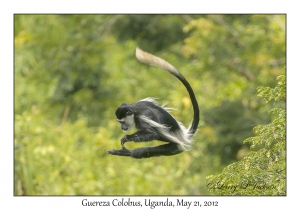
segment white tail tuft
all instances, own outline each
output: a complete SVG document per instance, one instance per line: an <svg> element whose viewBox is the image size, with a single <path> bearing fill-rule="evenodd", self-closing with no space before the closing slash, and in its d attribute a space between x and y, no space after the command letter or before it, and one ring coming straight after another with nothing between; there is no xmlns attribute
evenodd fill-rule
<svg viewBox="0 0 300 210"><path fill-rule="evenodd" d="M178 75L179 73L176 69L176 68L166 61L161 58L158 57L144 51L143 51L137 47L136 50L136 56L138 60L144 63L159 67L166 70L175 75Z"/></svg>

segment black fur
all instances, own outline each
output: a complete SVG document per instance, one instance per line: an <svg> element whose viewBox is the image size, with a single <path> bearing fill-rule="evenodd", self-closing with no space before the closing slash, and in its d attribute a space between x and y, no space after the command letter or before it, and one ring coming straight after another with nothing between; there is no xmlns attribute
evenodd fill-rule
<svg viewBox="0 0 300 210"><path fill-rule="evenodd" d="M147 101L149 99L145 99L132 104L122 103L120 107L116 110L115 114L117 118L117 119L121 119L125 117L127 112L129 111L133 113L134 113L134 117L136 128L141 130L149 128L149 125L145 123L142 119L140 119L141 116L145 116L156 122L160 123L161 124L171 126L171 130L170 131L178 130L179 126L175 118L171 115L162 107L157 105L150 99Z"/></svg>

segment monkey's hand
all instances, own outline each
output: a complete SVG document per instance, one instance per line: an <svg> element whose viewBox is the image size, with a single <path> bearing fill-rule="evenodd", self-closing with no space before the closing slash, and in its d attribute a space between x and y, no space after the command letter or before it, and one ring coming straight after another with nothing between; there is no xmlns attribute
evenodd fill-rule
<svg viewBox="0 0 300 210"><path fill-rule="evenodd" d="M124 147L121 148L123 149L117 150L112 149L114 150L108 150L107 152L112 155L125 156L131 156L131 151L127 149Z"/></svg>
<svg viewBox="0 0 300 210"><path fill-rule="evenodd" d="M121 143L122 147L126 148L124 146L125 143L130 141L128 137L126 136L128 135L124 136L121 140Z"/></svg>

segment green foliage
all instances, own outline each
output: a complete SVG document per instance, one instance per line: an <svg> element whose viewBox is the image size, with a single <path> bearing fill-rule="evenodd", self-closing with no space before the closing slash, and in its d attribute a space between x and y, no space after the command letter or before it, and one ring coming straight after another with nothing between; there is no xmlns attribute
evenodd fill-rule
<svg viewBox="0 0 300 210"><path fill-rule="evenodd" d="M216 195L286 195L286 111L282 108L274 108L269 112L278 116L270 124L264 125L258 125L253 128L257 136L248 138L243 143L251 143L251 148L263 147L257 151L252 151L240 161L227 166L220 175L207 177L207 188ZM272 99L276 101L281 100L285 100L286 96L285 90L286 90L285 76L278 76L278 84L275 88L265 87L258 87L259 96L263 97L268 101Z"/></svg>
<svg viewBox="0 0 300 210"><path fill-rule="evenodd" d="M252 125L260 124L271 119L265 112L271 108L270 105L264 106L256 96L256 88L261 85L268 86L274 86L274 78L284 73L283 68L285 64L285 28L283 27L285 22L285 16L247 15L206 15L191 21L184 27L184 31L189 32L190 36L185 39L185 43L182 48L184 55L192 59L188 67L199 78L198 82L201 87L197 90L201 106L200 107L204 110L202 118L204 122L202 129L206 128L215 131L218 141L210 142L207 146L209 152L217 156L221 154L222 163L227 164L231 163L235 159L239 159L243 156L237 156L238 152L244 153L245 149L242 140L253 135L252 129ZM207 143L211 137L201 133Z"/></svg>
<svg viewBox="0 0 300 210"><path fill-rule="evenodd" d="M278 85L273 89L269 87L258 87L259 96L258 94L258 96L262 97L268 102L272 99L276 100L274 101L285 100L286 96L286 84L285 75L284 77L283 75L278 77Z"/></svg>
<svg viewBox="0 0 300 210"><path fill-rule="evenodd" d="M14 15L14 33L15 84L14 93L15 133L14 137L15 153L14 195L192 195L208 194L205 178L208 174L221 173L224 166L241 159L249 152L249 148L240 140L253 136L252 125L263 123L273 118L265 111L271 109L271 104L263 104L255 96L257 86L274 86L274 77L284 74L285 58L285 15ZM161 57L173 64L187 79L195 91L201 111L201 118L199 130L194 139L193 149L180 155L140 160L111 156L107 154L107 150L120 148L120 140L124 134L115 119L114 112L122 102L132 103L148 96L158 98L161 103L168 102L168 106L176 108L171 114L186 125L191 121L192 113L191 102L185 89L179 81L167 72L137 62L134 49L138 46ZM128 148L157 145L162 142L154 142L140 144L128 143ZM269 142L270 148L281 141L279 135L276 140ZM284 106L284 102L277 100L278 107ZM274 114L279 114L279 110L274 109ZM271 138L272 132L265 134ZM259 144L253 138L254 144Z"/></svg>
<svg viewBox="0 0 300 210"><path fill-rule="evenodd" d="M112 28L112 31L121 42L127 41L129 39L134 39L137 43L141 43L141 47L150 51L155 52L166 49L171 46L175 43L182 41L186 36L182 29L185 24L185 20L181 16L167 15L127 15L125 19L124 16L120 15L115 18L115 27ZM130 30L127 29L130 28ZM126 31L126 33L123 32ZM172 33L169 32L172 31Z"/></svg>

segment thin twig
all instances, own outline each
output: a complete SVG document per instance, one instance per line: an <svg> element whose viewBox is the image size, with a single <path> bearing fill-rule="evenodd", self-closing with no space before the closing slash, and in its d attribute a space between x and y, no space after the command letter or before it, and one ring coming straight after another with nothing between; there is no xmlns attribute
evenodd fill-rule
<svg viewBox="0 0 300 210"><path fill-rule="evenodd" d="M61 121L61 125L64 125L65 121L66 122L70 109L70 108L68 105L65 109L62 120Z"/></svg>
<svg viewBox="0 0 300 210"><path fill-rule="evenodd" d="M98 31L102 31L103 32L102 37L103 38L105 38L110 31L112 26L117 20L117 19L121 17L123 15L114 15L111 19L106 22L98 27L97 29Z"/></svg>

